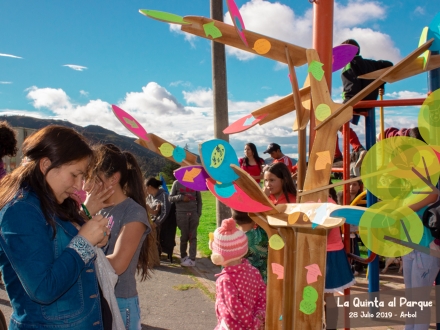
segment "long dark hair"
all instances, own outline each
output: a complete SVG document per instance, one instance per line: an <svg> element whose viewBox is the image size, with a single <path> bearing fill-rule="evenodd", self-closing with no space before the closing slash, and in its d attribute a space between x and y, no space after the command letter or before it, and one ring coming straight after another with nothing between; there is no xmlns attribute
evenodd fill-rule
<svg viewBox="0 0 440 330"><path fill-rule="evenodd" d="M9 124L5 121L0 121L0 158L3 158L5 156L10 156L12 157L16 155L17 151L17 146L16 133Z"/></svg>
<svg viewBox="0 0 440 330"><path fill-rule="evenodd" d="M359 190L355 196L354 198L355 198L363 192L363 183L361 179L357 180L357 181L359 185ZM350 179L356 178L358 177L354 175L350 175Z"/></svg>
<svg viewBox="0 0 440 330"><path fill-rule="evenodd" d="M162 181L155 178L156 177L151 176L145 179L145 186L151 186L156 189L160 189L158 188L162 186Z"/></svg>
<svg viewBox="0 0 440 330"><path fill-rule="evenodd" d="M329 195L333 200L336 204L338 200L337 196L337 193L334 187L330 187L332 188L329 188ZM333 184L332 180L330 179L329 183L330 185Z"/></svg>
<svg viewBox="0 0 440 330"><path fill-rule="evenodd" d="M70 197L65 199L60 205L46 180L46 176L49 171L67 164L85 159L90 159L86 175L86 179L93 164L93 152L85 138L71 128L55 125L50 125L34 133L25 140L22 147L24 159L24 164L16 169L2 180L0 187L0 208L2 208L16 196L21 187L30 187L37 195L40 201L43 214L46 220L52 227L55 235L56 231L55 222L55 216L65 221L76 222L82 222L79 216L77 203ZM44 175L40 169L40 160L47 157L51 163Z"/></svg>
<svg viewBox="0 0 440 330"><path fill-rule="evenodd" d="M248 143L244 145L247 146L251 149L251 150L253 154L255 160L257 164L257 165L261 166L260 165L265 162L264 161L263 159L259 157L257 149L254 143ZM246 166L250 166L249 164L249 160L247 156L245 156L244 159Z"/></svg>
<svg viewBox="0 0 440 330"><path fill-rule="evenodd" d="M288 203L290 203L290 201L288 195L289 193L295 195L296 197L297 193L295 186L291 177L290 171L284 163L277 163L269 165L267 171L273 174L277 177L281 179L283 181L282 188L283 192Z"/></svg>
<svg viewBox="0 0 440 330"><path fill-rule="evenodd" d="M146 200L146 196L143 187L142 173L138 164L135 158L131 153L126 151L122 152L118 147L113 144L100 145L95 147L96 157L96 164L93 173L94 177L99 178L98 173L103 173L107 178L118 172L120 173L120 179L119 183L125 194L146 210L148 218L152 231L146 238L143 243L141 249L137 266L137 270L141 273L141 282L150 276L150 271L153 267L152 261L154 256L153 253L157 255L157 251L155 252L156 241L155 239L156 235L152 235L153 227L147 211Z"/></svg>

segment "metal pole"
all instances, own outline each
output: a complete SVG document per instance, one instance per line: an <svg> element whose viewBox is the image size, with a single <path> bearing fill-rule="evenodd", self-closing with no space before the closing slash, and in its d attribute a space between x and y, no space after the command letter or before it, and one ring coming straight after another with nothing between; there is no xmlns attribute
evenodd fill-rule
<svg viewBox="0 0 440 330"><path fill-rule="evenodd" d="M374 292L379 291L379 259L376 255L376 258L369 264L368 273L368 292ZM375 143L376 136L375 115L375 111L373 108L365 118L366 125L366 149L369 150ZM367 194L367 207L371 206L377 202L377 197L368 191ZM368 251L368 256L371 256L371 251Z"/></svg>
<svg viewBox="0 0 440 330"><path fill-rule="evenodd" d="M428 72L428 94L429 94L436 90L440 88L440 69L436 69ZM438 273L435 282L436 285L440 285L440 273ZM440 323L436 323L436 330L440 330ZM437 305L440 301L440 298L436 296L436 301ZM432 55L437 54L439 53L437 52L432 52Z"/></svg>
<svg viewBox="0 0 440 330"><path fill-rule="evenodd" d="M229 126L228 119L227 81L226 74L226 63L225 48L224 44L219 43L212 41L212 74L213 96L214 128L214 137L228 141L229 141L229 136L223 133L224 129ZM223 0L210 0L211 18L218 21L223 21ZM216 199L216 214L217 226L220 226L223 219L230 218L231 214L230 209Z"/></svg>

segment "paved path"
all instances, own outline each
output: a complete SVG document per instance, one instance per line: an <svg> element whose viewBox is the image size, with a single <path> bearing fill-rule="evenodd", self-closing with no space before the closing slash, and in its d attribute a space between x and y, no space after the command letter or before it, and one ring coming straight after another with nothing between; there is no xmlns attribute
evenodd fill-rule
<svg viewBox="0 0 440 330"><path fill-rule="evenodd" d="M155 270L152 278L142 282L138 280L137 284L142 314L142 329L161 330L201 330L214 329L217 322L214 305L215 289L215 279L214 274L219 272L219 268L213 265L208 258L196 258L197 269L181 268L177 250L172 265L164 257L160 267ZM0 309L5 316L8 323L12 310L4 285L0 283Z"/></svg>
<svg viewBox="0 0 440 330"><path fill-rule="evenodd" d="M138 289L142 314L142 329L161 330L206 330L213 329L216 324L216 319L214 307L215 285L215 274L219 272L219 267L213 265L209 259L198 256L195 268L184 268L180 266L178 245L175 250L174 264L170 264L164 257L160 267L156 269L152 278L142 282L138 282ZM402 275L398 274L396 269L380 275L380 290L399 289L404 288ZM3 285L0 285L0 308L8 321L12 311ZM357 283L352 287L351 294L368 292L368 282L365 277L365 273L361 273L356 279ZM383 330L387 329L404 330L403 326L365 328L360 329L370 329ZM436 329L433 324L429 329Z"/></svg>

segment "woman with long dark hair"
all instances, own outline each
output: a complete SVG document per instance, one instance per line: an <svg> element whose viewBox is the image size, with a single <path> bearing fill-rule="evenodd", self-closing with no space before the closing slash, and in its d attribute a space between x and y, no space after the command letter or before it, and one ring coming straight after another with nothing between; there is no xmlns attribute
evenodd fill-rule
<svg viewBox="0 0 440 330"><path fill-rule="evenodd" d="M100 246L106 243L110 232L107 227L108 220L99 215L85 223L79 214L77 203L69 196L76 190L81 189L83 180L93 165L93 152L84 137L73 130L62 126L48 126L38 131L26 139L22 148L24 156L23 164L2 180L0 187L0 265L7 293L10 298L13 310L8 329L104 329L101 314L100 293L94 263L96 254L94 246Z"/></svg>
<svg viewBox="0 0 440 330"><path fill-rule="evenodd" d="M154 262L158 257L155 232L151 225L147 212L146 198L143 186L142 173L134 156L128 152L123 152L113 144L99 145L95 150L97 159L93 173L93 177L102 183L102 189L107 189L111 186L114 192L105 203L112 205L101 210L100 213L110 219L113 224L108 246L105 250L107 257L119 278L115 288L115 293L121 314L127 329L141 329L141 319L138 295L135 276L137 269L141 276L141 280L148 278Z"/></svg>
<svg viewBox="0 0 440 330"><path fill-rule="evenodd" d="M240 167L246 171L250 175L259 183L262 178L263 178L262 173L262 169L264 164L264 160L259 157L256 147L253 143L246 143L244 150L245 157L239 159L239 163Z"/></svg>
<svg viewBox="0 0 440 330"><path fill-rule="evenodd" d="M264 185L269 194L269 198L275 205L279 204L288 203L296 203L296 196L297 192L289 171L288 167L283 163L275 163L270 165L269 165L264 173Z"/></svg>
<svg viewBox="0 0 440 330"><path fill-rule="evenodd" d="M4 164L2 160L3 157L8 156L12 157L15 156L18 150L17 147L16 133L9 124L5 121L0 121L0 180L7 174L5 167L4 169Z"/></svg>

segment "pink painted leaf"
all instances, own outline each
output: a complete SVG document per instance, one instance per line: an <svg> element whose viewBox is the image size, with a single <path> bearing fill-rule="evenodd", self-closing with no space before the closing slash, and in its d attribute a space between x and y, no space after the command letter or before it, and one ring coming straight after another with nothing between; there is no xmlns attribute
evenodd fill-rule
<svg viewBox="0 0 440 330"><path fill-rule="evenodd" d="M147 135L146 131L138 121L133 117L122 109L116 106L117 105L112 105L113 112L120 122L132 133L141 139L148 141L150 140Z"/></svg>
<svg viewBox="0 0 440 330"><path fill-rule="evenodd" d="M241 132L246 130L254 126L267 116L267 114L264 114L259 116L255 118L252 114L249 114L239 119L230 125L225 129L224 128L223 133L228 134L233 134Z"/></svg>
<svg viewBox="0 0 440 330"><path fill-rule="evenodd" d="M238 211L247 212L263 212L268 211L273 209L268 206L262 204L252 199L246 194L240 188L235 182L233 184L236 191L231 197L227 198L222 197L217 194L215 187L216 181L209 177L206 181L209 191L220 201L224 204L233 209Z"/></svg>

